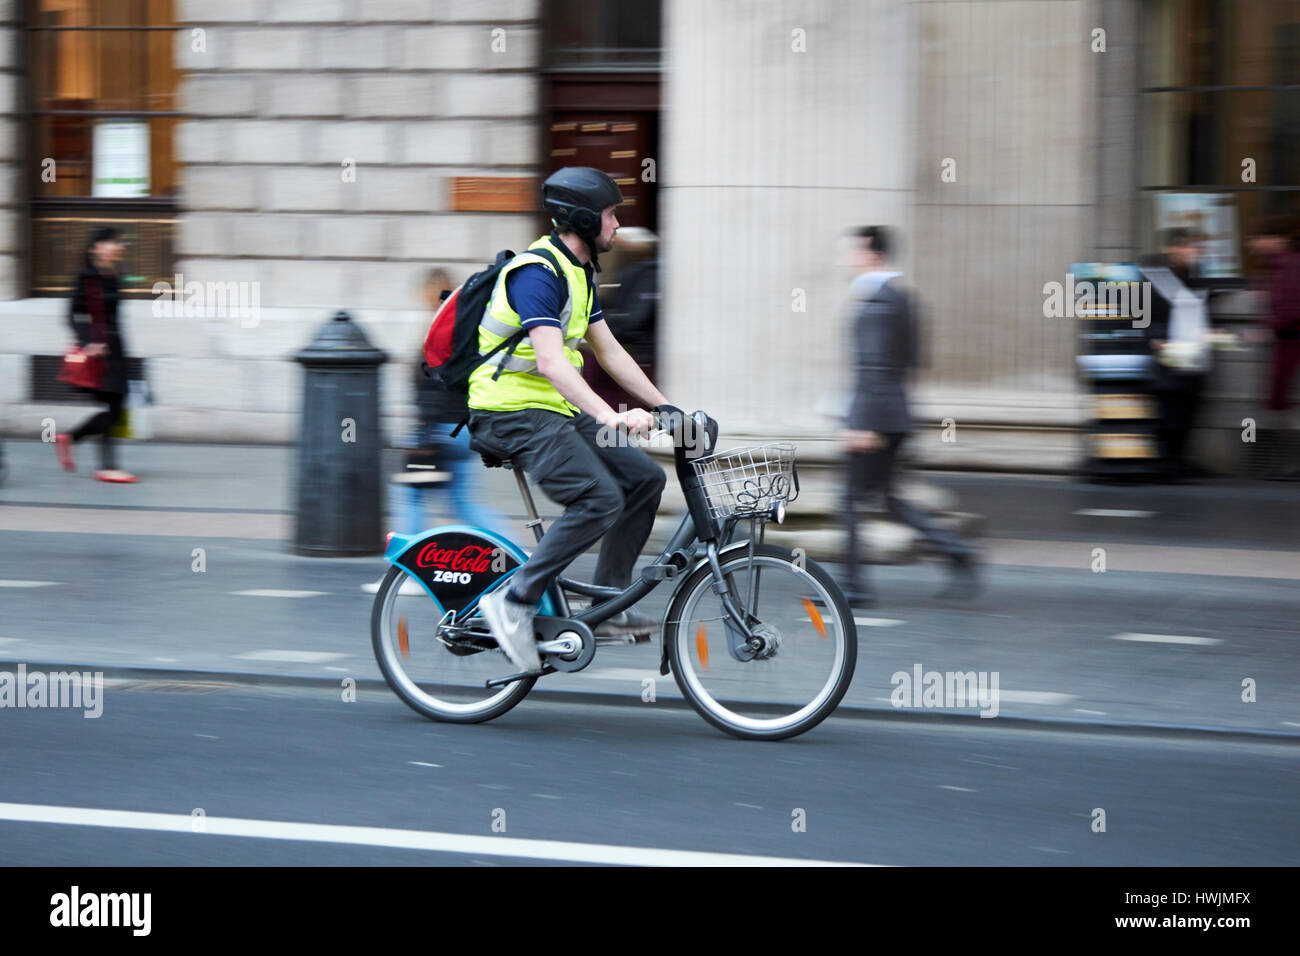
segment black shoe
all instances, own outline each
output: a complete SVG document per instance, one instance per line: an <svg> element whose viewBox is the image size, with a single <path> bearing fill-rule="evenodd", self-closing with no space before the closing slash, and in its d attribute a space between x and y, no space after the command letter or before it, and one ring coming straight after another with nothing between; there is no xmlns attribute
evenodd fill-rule
<svg viewBox="0 0 1300 956"><path fill-rule="evenodd" d="M938 595L943 599L962 600L970 600L980 591L979 576L977 572L977 562L973 553L961 552L951 557L951 579Z"/></svg>

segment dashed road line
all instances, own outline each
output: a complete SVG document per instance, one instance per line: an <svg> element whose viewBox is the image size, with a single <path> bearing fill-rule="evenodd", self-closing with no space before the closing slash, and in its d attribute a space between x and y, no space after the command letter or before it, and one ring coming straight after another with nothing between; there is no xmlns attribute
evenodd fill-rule
<svg viewBox="0 0 1300 956"><path fill-rule="evenodd" d="M1133 642L1191 645L1213 645L1222 643L1222 639L1207 637L1124 632L1120 634L1112 635L1112 639Z"/></svg>
<svg viewBox="0 0 1300 956"><path fill-rule="evenodd" d="M858 617L854 616L854 621L858 626L879 627L890 627L906 623L904 620L872 617Z"/></svg>
<svg viewBox="0 0 1300 956"><path fill-rule="evenodd" d="M1081 516L1114 517L1142 518L1155 516L1159 513L1153 511L1120 509L1081 509L1073 512L1074 515Z"/></svg>
<svg viewBox="0 0 1300 956"><path fill-rule="evenodd" d="M59 583L55 581L25 580L16 579L0 579L0 587L15 588L36 588L53 586Z"/></svg>
<svg viewBox="0 0 1300 956"><path fill-rule="evenodd" d="M227 593L238 596L249 596L279 598L302 598L326 595L330 592L307 590L264 589L249 589Z"/></svg>
<svg viewBox="0 0 1300 956"><path fill-rule="evenodd" d="M268 649L236 655L237 659L261 661L287 662L294 663L320 663L350 656L344 653L332 652L318 652L281 649Z"/></svg>

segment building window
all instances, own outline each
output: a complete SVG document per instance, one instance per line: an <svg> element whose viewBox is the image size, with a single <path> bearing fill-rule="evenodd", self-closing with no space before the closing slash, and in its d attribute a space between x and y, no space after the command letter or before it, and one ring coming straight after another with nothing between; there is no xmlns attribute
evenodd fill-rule
<svg viewBox="0 0 1300 956"><path fill-rule="evenodd" d="M1154 245L1156 230L1171 223L1198 226L1221 243L1225 255L1229 241L1235 243L1239 263L1243 241L1271 215L1300 215L1300 0L1147 0L1144 16L1140 184L1144 193L1140 222L1147 247ZM1226 239L1230 221L1234 239Z"/></svg>
<svg viewBox="0 0 1300 956"><path fill-rule="evenodd" d="M179 117L173 49L176 29L173 0L28 0L27 9L30 91L30 292L36 295L65 295L72 287L88 231L99 225L118 227L130 245L122 269L122 294L147 297L154 282L172 274L178 167L173 151L174 129Z"/></svg>
<svg viewBox="0 0 1300 956"><path fill-rule="evenodd" d="M546 7L546 47L545 60L548 68L568 71L595 70L606 72L625 70L637 71L660 70L662 56L661 23L661 3L657 0L548 0Z"/></svg>

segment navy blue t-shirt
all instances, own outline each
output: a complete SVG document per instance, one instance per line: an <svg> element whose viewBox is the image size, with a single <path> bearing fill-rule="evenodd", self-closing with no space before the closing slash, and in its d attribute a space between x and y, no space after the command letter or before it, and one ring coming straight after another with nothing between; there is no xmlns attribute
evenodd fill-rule
<svg viewBox="0 0 1300 956"><path fill-rule="evenodd" d="M546 325L561 328L559 315L567 297L565 280L540 263L530 263L511 271L506 279L506 292L508 304L521 317L523 329ZM588 325L605 320L594 287L592 293L592 312Z"/></svg>

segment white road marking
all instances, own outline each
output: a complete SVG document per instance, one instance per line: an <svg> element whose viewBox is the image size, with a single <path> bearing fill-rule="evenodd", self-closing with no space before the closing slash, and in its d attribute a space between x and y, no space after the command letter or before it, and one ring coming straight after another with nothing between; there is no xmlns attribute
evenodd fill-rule
<svg viewBox="0 0 1300 956"><path fill-rule="evenodd" d="M1109 509L1081 509L1073 512L1074 515L1083 516L1114 517L1127 517L1134 518L1155 516L1157 512L1141 510Z"/></svg>
<svg viewBox="0 0 1300 956"><path fill-rule="evenodd" d="M399 590L400 595L414 596L415 595L425 595L426 593L422 586L413 578L408 575L403 581ZM366 593L371 594L377 593L382 581L378 582L368 582L361 585L361 590Z"/></svg>
<svg viewBox="0 0 1300 956"><path fill-rule="evenodd" d="M1062 705L1075 699L1075 695L1057 692L999 690L996 695L1001 703L1021 703L1047 705Z"/></svg>
<svg viewBox="0 0 1300 956"><path fill-rule="evenodd" d="M552 800L559 800L563 798L559 797L561 796L542 793L535 793L531 796L538 798Z"/></svg>
<svg viewBox="0 0 1300 956"><path fill-rule="evenodd" d="M346 672L350 669L347 668L334 666L326 666L322 668L327 671L338 672Z"/></svg>
<svg viewBox="0 0 1300 956"><path fill-rule="evenodd" d="M50 581L27 580L15 579L0 579L0 587L17 588L36 588L56 585L60 582Z"/></svg>
<svg viewBox="0 0 1300 956"><path fill-rule="evenodd" d="M905 623L905 621L896 619L869 617L858 617L854 616L854 621L858 626L879 627L890 627Z"/></svg>
<svg viewBox="0 0 1300 956"><path fill-rule="evenodd" d="M971 788L947 785L939 785L939 788L949 790L961 792L979 792Z"/></svg>
<svg viewBox="0 0 1300 956"><path fill-rule="evenodd" d="M1288 721L1283 721L1281 725L1295 727L1300 727L1300 723Z"/></svg>
<svg viewBox="0 0 1300 956"><path fill-rule="evenodd" d="M3 645L13 643L20 643L22 639L14 638L9 638L0 638L0 645Z"/></svg>
<svg viewBox="0 0 1300 956"><path fill-rule="evenodd" d="M325 595L329 592L306 590L260 589L250 589L228 593L238 596L250 596L280 598L302 598Z"/></svg>
<svg viewBox="0 0 1300 956"><path fill-rule="evenodd" d="M360 845L513 858L556 860L599 864L657 866L876 866L882 865L585 843L498 836L474 836L442 832L207 816L203 833L194 833L191 814L170 814L88 808L0 803L0 820L145 830L184 834L201 841L216 836L247 837L305 842Z"/></svg>
<svg viewBox="0 0 1300 956"><path fill-rule="evenodd" d="M417 761L409 761L408 763L412 765L433 768L442 768L443 765L432 763Z"/></svg>
<svg viewBox="0 0 1300 956"><path fill-rule="evenodd" d="M762 809L761 806L754 805L746 803L736 802L734 805L738 807L756 809Z"/></svg>
<svg viewBox="0 0 1300 956"><path fill-rule="evenodd" d="M593 678L615 680L627 680L640 681L647 678L659 679L661 675L655 670L648 669L642 670L631 668L610 667L597 670L591 670L587 672L587 676Z"/></svg>
<svg viewBox="0 0 1300 956"><path fill-rule="evenodd" d="M995 763L989 761L970 758L960 758L965 762L969 762L984 766L988 766L1000 769L1014 770L1019 769L1012 766Z"/></svg>
<svg viewBox="0 0 1300 956"><path fill-rule="evenodd" d="M173 663L179 661L175 658L165 657L154 657L150 659L155 662L166 663Z"/></svg>
<svg viewBox="0 0 1300 956"><path fill-rule="evenodd" d="M219 737L214 735L200 734L195 734L196 737L207 739L220 739Z"/></svg>
<svg viewBox="0 0 1300 956"><path fill-rule="evenodd" d="M1141 633L1126 633L1112 635L1112 639L1124 641L1193 645L1213 645L1222 643L1222 639L1196 636L1187 636Z"/></svg>
<svg viewBox="0 0 1300 956"><path fill-rule="evenodd" d="M348 656L344 653L299 651L279 649L269 649L236 655L237 659L265 661L304 663L321 663L326 661L335 660Z"/></svg>
<svg viewBox="0 0 1300 956"><path fill-rule="evenodd" d="M1106 715L1106 712L1099 711L1080 708L1074 708L1074 712L1083 714L1101 716Z"/></svg>

